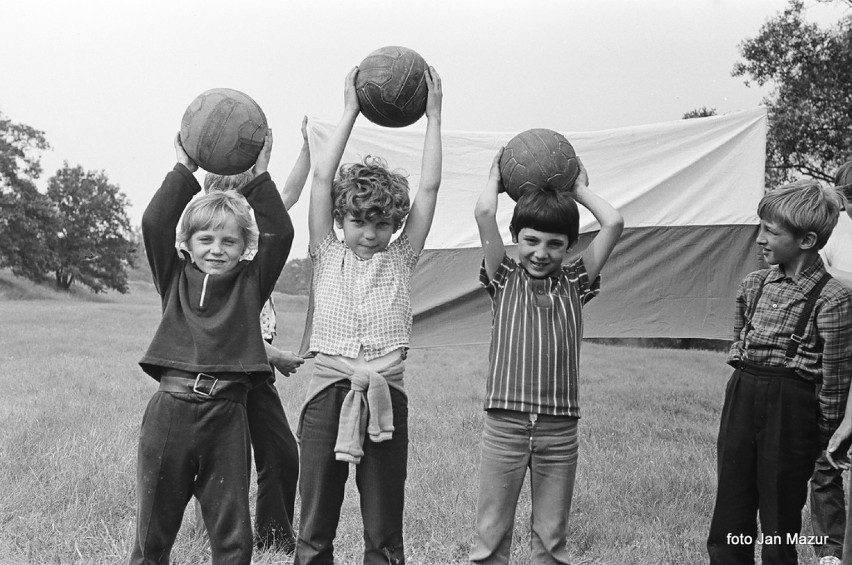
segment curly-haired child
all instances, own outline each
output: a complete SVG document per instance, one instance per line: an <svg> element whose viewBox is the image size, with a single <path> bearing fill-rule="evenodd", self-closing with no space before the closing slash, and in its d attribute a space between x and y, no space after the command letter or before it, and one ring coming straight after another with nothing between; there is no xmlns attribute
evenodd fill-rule
<svg viewBox="0 0 852 565"><path fill-rule="evenodd" d="M318 355L298 427L301 449L300 495L301 509L295 564L333 563L333 545L351 462L355 464L364 530L364 564L403 564L403 510L408 448L407 400L403 384L404 360L411 332L410 279L431 225L441 176L441 82L433 68L426 73L428 92L426 115L428 120L423 153L420 187L410 209L406 177L390 170L378 157L342 166L334 177L359 109L354 83L358 71L356 67L346 77L344 113L314 171L309 213L310 253L314 268L313 289L314 311L310 350ZM343 230L343 241L338 240L333 225ZM392 243L391 236L402 227L402 234Z"/></svg>

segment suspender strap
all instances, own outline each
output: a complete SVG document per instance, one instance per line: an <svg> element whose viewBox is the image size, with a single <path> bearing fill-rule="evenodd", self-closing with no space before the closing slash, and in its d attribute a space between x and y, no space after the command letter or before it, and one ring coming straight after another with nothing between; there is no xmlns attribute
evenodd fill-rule
<svg viewBox="0 0 852 565"><path fill-rule="evenodd" d="M809 293L804 307L793 334L791 336L785 354L785 358L788 362L793 359L802 340L810 317L816 303L823 289L831 277L827 272L814 286Z"/></svg>

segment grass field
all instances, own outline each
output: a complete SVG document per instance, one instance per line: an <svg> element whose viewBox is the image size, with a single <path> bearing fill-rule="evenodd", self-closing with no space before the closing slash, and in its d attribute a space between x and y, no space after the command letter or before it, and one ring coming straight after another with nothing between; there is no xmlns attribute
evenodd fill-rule
<svg viewBox="0 0 852 565"><path fill-rule="evenodd" d="M157 385L137 365L159 320L159 302L150 284L133 283L131 294L94 297L83 292L68 296L26 286L0 272L0 543L0 564L114 564L126 562L133 531L136 443L143 409ZM581 363L581 459L568 539L577 564L706 564L705 542L715 489L715 435L728 372L722 353L617 347L585 343ZM411 351L407 364L406 385L409 392L411 441L405 517L407 559L410 564L465 563L471 540L478 475L478 452L487 346ZM360 563L361 539L357 495L351 480L336 545L339 564ZM276 295L280 333L275 345L295 349L304 323L305 298ZM210 563L203 538L192 532L189 510L173 555L173 564ZM287 414L294 425L310 371L310 363L291 378L277 381ZM523 493L517 515L512 563L529 563L529 496ZM290 556L263 552L254 558L260 564L291 563ZM800 547L801 563L816 563L810 547ZM805 531L809 534L809 520L805 509Z"/></svg>

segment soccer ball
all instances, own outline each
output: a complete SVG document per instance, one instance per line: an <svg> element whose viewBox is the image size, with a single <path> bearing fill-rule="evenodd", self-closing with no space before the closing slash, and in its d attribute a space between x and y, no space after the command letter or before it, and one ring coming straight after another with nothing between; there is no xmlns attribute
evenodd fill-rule
<svg viewBox="0 0 852 565"><path fill-rule="evenodd" d="M403 127L413 124L425 113L428 90L425 77L426 62L418 53L405 47L389 46L372 51L360 64L356 80L356 87L361 113L375 124L386 127Z"/></svg>
<svg viewBox="0 0 852 565"><path fill-rule="evenodd" d="M203 169L212 173L223 175L232 175L246 171L254 164L263 146L268 127L266 117L258 104L249 96L239 91L226 88L215 88L200 94L187 108L182 118L180 134L181 143L189 156Z"/></svg>
<svg viewBox="0 0 852 565"><path fill-rule="evenodd" d="M506 145L500 160L500 171L505 190L515 202L528 190L533 187L550 188L558 191L571 190L579 174L579 166L575 152L572 146L564 136L552 130L546 129L530 129L515 136Z"/></svg>

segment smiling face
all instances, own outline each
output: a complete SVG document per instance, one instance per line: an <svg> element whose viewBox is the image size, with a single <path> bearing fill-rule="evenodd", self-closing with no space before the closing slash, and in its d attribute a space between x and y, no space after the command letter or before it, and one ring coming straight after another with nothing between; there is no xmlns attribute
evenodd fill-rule
<svg viewBox="0 0 852 565"><path fill-rule="evenodd" d="M765 261L771 265L789 266L798 260L804 252L803 243L804 238L795 236L794 233L779 223L767 220L761 220L756 242L760 247Z"/></svg>
<svg viewBox="0 0 852 565"><path fill-rule="evenodd" d="M533 278L543 278L556 275L562 267L562 263L569 246L569 237L564 234L540 231L530 228L524 228L517 234L518 254L520 263Z"/></svg>
<svg viewBox="0 0 852 565"><path fill-rule="evenodd" d="M370 219L348 213L342 219L338 219L337 224L343 231L345 244L361 259L370 259L373 255L386 249L394 232L394 222L390 216L380 216Z"/></svg>
<svg viewBox="0 0 852 565"><path fill-rule="evenodd" d="M236 267L245 249L245 243L242 232L234 216L230 216L218 227L195 231L186 243L194 264L203 272L209 274L221 274L226 273Z"/></svg>

